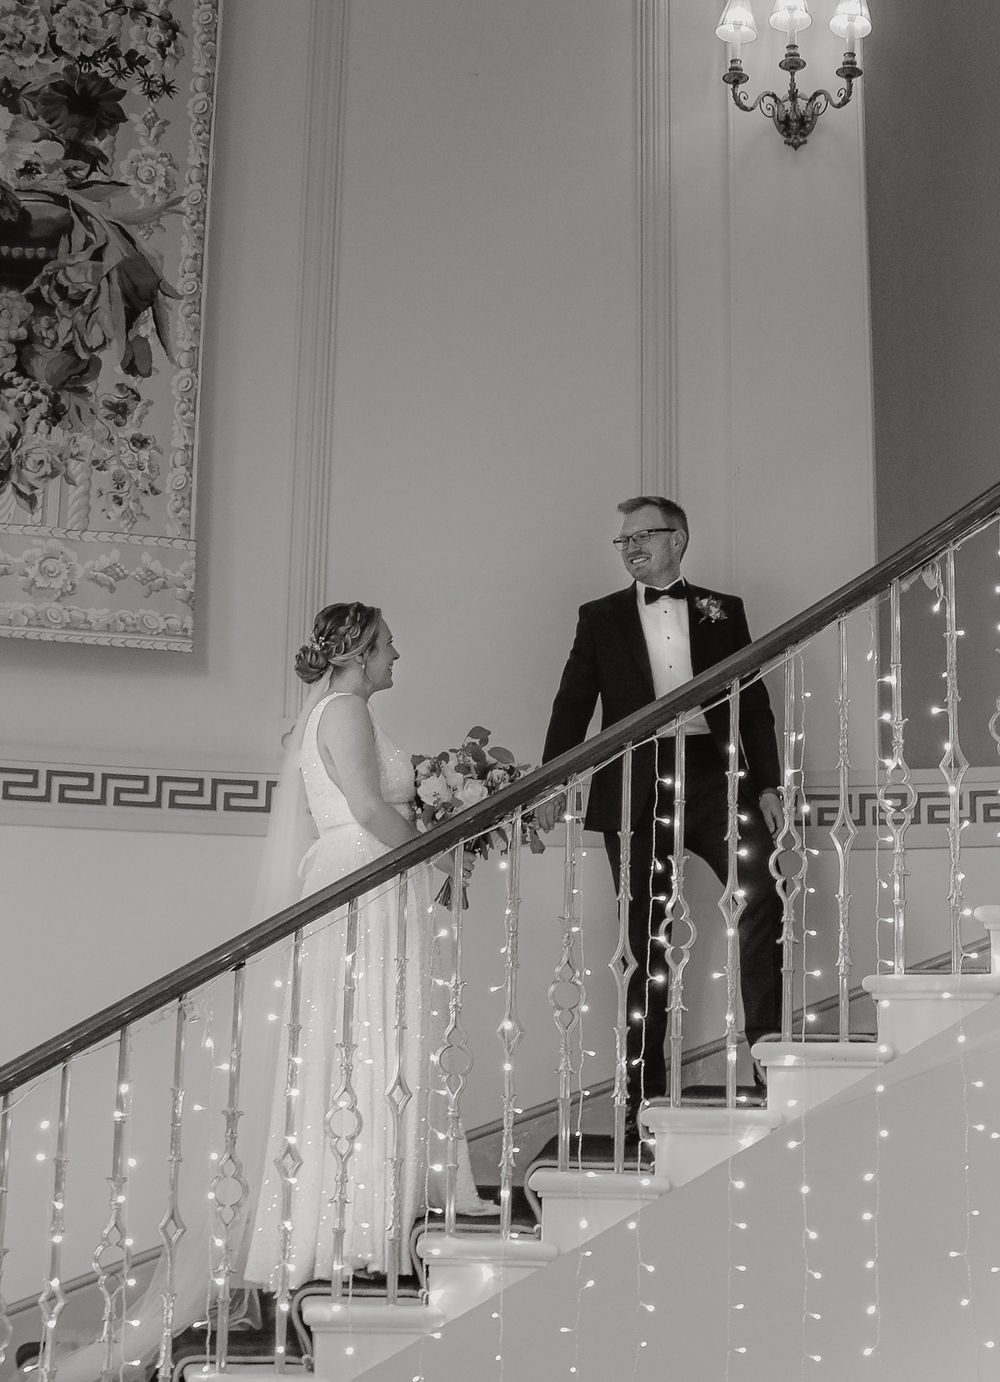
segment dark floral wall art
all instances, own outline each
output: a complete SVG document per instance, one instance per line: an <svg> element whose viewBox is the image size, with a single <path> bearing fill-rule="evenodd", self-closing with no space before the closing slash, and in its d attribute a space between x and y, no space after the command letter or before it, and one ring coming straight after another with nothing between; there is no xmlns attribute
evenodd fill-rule
<svg viewBox="0 0 1000 1382"><path fill-rule="evenodd" d="M0 0L0 635L188 651L192 645L195 562L193 519L203 282L220 0Z"/></svg>

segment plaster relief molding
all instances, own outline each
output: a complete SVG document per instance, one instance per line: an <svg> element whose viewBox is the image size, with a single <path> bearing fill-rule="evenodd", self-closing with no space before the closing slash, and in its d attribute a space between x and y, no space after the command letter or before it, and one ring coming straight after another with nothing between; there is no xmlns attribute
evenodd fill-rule
<svg viewBox="0 0 1000 1382"><path fill-rule="evenodd" d="M292 483L283 716L294 720L300 708L302 687L293 670L294 654L308 634L312 619L327 598L329 497L333 426L341 200L350 0L313 0L310 30L310 64L307 81L307 112L301 226L294 434L292 444Z"/></svg>
<svg viewBox="0 0 1000 1382"><path fill-rule="evenodd" d="M264 835L277 775L258 764L225 767L175 766L150 760L121 766L38 759L0 760L0 826L28 825L50 828L93 828L125 831L148 830L195 834ZM1000 827L1000 792L994 767L970 767L962 785L963 848L995 848ZM912 779L916 794L912 823L907 833L907 848L948 850L949 792L938 769L913 769ZM810 807L806 838L809 846L825 853L833 850L831 834L838 812L837 774L817 771L808 775L805 795ZM864 769L851 774L848 807L859 832L854 851L874 851L884 828L879 819L878 786ZM601 836L587 832L585 843L588 850L602 848ZM558 828L546 843L558 851L564 843Z"/></svg>
<svg viewBox="0 0 1000 1382"><path fill-rule="evenodd" d="M124 831L165 831L191 834L264 835L277 778L273 773L241 769L184 768L144 765L118 766L7 760L0 762L0 826L24 825L48 828L91 828Z"/></svg>
<svg viewBox="0 0 1000 1382"><path fill-rule="evenodd" d="M676 265L670 190L671 163L670 88L670 12L668 0L636 0L634 15L636 74L636 110L639 298L640 486L643 493L677 494L675 291Z"/></svg>

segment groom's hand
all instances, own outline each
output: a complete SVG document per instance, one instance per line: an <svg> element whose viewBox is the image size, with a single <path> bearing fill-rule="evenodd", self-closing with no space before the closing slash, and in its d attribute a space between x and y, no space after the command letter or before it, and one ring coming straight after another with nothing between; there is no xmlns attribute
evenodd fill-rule
<svg viewBox="0 0 1000 1382"><path fill-rule="evenodd" d="M776 837L782 828L784 819L782 802L778 792L769 788L760 794L759 803L761 811L768 829L772 837Z"/></svg>
<svg viewBox="0 0 1000 1382"><path fill-rule="evenodd" d="M558 820L565 815L567 799L565 793L561 793L546 801L536 808L535 813L539 829L546 832L550 831Z"/></svg>

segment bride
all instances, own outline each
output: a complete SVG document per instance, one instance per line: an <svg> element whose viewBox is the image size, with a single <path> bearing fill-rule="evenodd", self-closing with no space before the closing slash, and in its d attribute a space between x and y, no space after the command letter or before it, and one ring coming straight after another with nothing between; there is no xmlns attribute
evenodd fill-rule
<svg viewBox="0 0 1000 1382"><path fill-rule="evenodd" d="M432 868L428 865L410 871L406 911L404 1079L412 1095L402 1115L398 1150L386 1097L396 1066L395 984L398 888L390 883L359 899L357 947L351 957L346 950L346 910L324 918L307 932L303 952L294 1147L301 1159L294 1187L288 1284L334 1274L338 1160L330 1149L325 1121L340 1080L339 1058L346 966L352 963L355 986L353 1082L361 1124L348 1163L343 1268L381 1273L387 1270L386 1234L391 1218L391 1168L393 1157L401 1158L400 1215L404 1246L410 1225L430 1206L443 1204L443 1174L428 1152L434 1132L444 1129L444 1097L433 1056L443 1041L448 1004L434 980L441 967L436 960ZM370 718L370 697L391 687L398 653L379 609L356 602L326 606L316 617L310 641L300 649L294 666L300 678L314 686L286 759L288 784L302 789L317 838L301 862L302 896L310 895L416 837L413 763ZM244 1279L274 1289L282 1256L282 1179L274 1160L286 1149L287 1030L277 1067L264 1176L253 1217ZM477 1195L464 1136L459 1147L458 1207L461 1212L490 1212ZM434 862L450 877L455 866L451 854Z"/></svg>
<svg viewBox="0 0 1000 1382"><path fill-rule="evenodd" d="M273 803L252 917L259 922L416 837L412 760L370 719L370 697L391 687L397 652L380 610L358 603L329 605L317 615L310 640L297 654L296 671L313 688L288 743L281 777ZM393 881L359 899L357 944L352 958L355 985L353 1082L361 1126L347 1168L342 1270L387 1270L393 1157L401 1161L399 1222L404 1256L409 1228L430 1207L443 1205L446 1102L434 1056L443 1044L448 1010L435 938L432 865L409 870L406 913L403 1075L410 1092L396 1148L386 1096L396 1065L397 885ZM275 1080L255 1089L246 1080L239 1146L255 1186L239 1251L244 1283L276 1289L282 1260L289 1264L287 1286L333 1276L337 1215L336 1158L328 1144L325 1121L340 1084L339 1057L347 957L345 908L315 923L304 932L293 1148L300 1157L289 1220L283 1221L282 1181L274 1160L290 1150L285 1124L290 1004L286 1006ZM172 1261L164 1253L140 1299L128 1303L128 1353L121 1352L121 1376L132 1376L162 1347L167 1299L174 1333L205 1315L207 1263L216 1269L219 1242L213 1216L205 1215L205 1168L220 1157L206 1108L220 1099L207 1035L196 1051L198 1069L188 1069L186 1082L205 1118L185 1121L181 1194L187 1225ZM102 1337L81 1347L67 1341L57 1347L59 1382L90 1382L108 1366L109 1346ZM283 944L257 957L246 1011L261 1012L286 951ZM478 1198L464 1135L458 1143L457 1208L463 1213L491 1214L496 1208ZM244 1051L245 1069L269 1069L277 1042L262 1041L264 1050ZM192 1009L213 1030L211 988ZM451 853L434 863L453 878ZM292 1225L287 1255L282 1223Z"/></svg>

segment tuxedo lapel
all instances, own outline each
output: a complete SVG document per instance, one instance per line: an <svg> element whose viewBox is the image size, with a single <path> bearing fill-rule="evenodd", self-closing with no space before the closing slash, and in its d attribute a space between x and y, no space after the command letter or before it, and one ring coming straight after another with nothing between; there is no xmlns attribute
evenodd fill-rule
<svg viewBox="0 0 1000 1382"><path fill-rule="evenodd" d="M615 622L627 649L633 660L641 689L641 705L655 699L652 674L647 647L638 610L635 584L612 597L616 601Z"/></svg>
<svg viewBox="0 0 1000 1382"><path fill-rule="evenodd" d="M687 582L685 590L689 617L689 639L692 669L692 675L696 676L720 660L717 625L705 617L703 610L699 610L696 605L696 600L706 595L706 591Z"/></svg>

